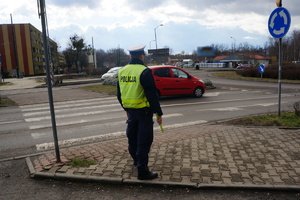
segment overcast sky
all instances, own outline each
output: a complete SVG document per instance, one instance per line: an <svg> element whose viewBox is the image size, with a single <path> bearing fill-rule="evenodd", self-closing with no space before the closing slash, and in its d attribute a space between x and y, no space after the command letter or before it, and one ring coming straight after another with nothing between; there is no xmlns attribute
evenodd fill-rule
<svg viewBox="0 0 300 200"><path fill-rule="evenodd" d="M173 53L179 53L183 51L189 54L199 46L208 46L212 44L224 44L231 48L234 42L238 45L246 42L255 46L264 46L270 36L268 29L268 20L271 13L276 8L275 0L163 0L46 0L48 26L50 37L62 47L58 50L64 50L67 46L70 36L76 34L84 38L87 44L92 44L92 36L94 40L94 48L106 50L119 47L125 49L135 44L146 44L146 49L155 48L155 38L154 29L159 26L156 30L157 36L157 44L158 48L162 48L169 47ZM30 23L41 31L41 22L38 16L37 0L11 0L7 1L1 0L0 13L0 24L10 24L10 14L12 14L14 23ZM296 29L300 29L300 0L283 0L283 7L290 11L292 21L289 33Z"/></svg>

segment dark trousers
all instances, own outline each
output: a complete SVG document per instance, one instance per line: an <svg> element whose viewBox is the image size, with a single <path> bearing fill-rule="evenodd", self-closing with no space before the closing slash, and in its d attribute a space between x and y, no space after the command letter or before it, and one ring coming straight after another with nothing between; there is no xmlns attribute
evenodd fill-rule
<svg viewBox="0 0 300 200"><path fill-rule="evenodd" d="M128 139L128 145L129 143L128 149L131 156L134 160L136 164L139 174L141 174L149 172L148 165L149 154L150 150L153 140L153 113L147 108L143 108L141 109L129 109L128 112L127 128L126 132Z"/></svg>

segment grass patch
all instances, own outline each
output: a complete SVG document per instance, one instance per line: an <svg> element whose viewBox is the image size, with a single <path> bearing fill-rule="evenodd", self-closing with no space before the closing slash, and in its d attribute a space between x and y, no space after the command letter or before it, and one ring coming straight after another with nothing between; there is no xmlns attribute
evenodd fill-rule
<svg viewBox="0 0 300 200"><path fill-rule="evenodd" d="M91 86L81 87L81 89L92 91L94 92L105 93L112 95L117 95L117 88L116 86L106 85L93 85Z"/></svg>
<svg viewBox="0 0 300 200"><path fill-rule="evenodd" d="M271 126L292 127L300 127L300 117L295 114L296 113L290 112L292 113L281 113L281 115L282 116L278 117L278 114L270 114L255 116L246 117L237 119L234 119L226 122L226 123L231 124L237 125L264 126Z"/></svg>
<svg viewBox="0 0 300 200"><path fill-rule="evenodd" d="M0 86L3 86L9 84L9 82L2 82L1 81Z"/></svg>
<svg viewBox="0 0 300 200"><path fill-rule="evenodd" d="M5 106L16 105L16 103L12 100L6 97L0 96L0 106Z"/></svg>
<svg viewBox="0 0 300 200"><path fill-rule="evenodd" d="M219 72L213 73L213 76L225 78L237 79L246 80L260 81L273 82L278 82L278 79L262 78L248 77L244 77L240 75L237 74L236 71L221 71L223 72ZM298 80L291 80L283 79L280 81L290 83L300 83L300 81Z"/></svg>
<svg viewBox="0 0 300 200"><path fill-rule="evenodd" d="M89 166L94 164L97 162L93 161L84 159L74 158L75 159L70 159L71 163L71 166L74 167L89 167Z"/></svg>

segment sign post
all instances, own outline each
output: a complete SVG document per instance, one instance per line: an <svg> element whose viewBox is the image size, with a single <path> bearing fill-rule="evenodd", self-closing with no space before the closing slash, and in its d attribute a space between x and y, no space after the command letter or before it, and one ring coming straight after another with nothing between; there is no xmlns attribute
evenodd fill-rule
<svg viewBox="0 0 300 200"><path fill-rule="evenodd" d="M59 148L57 133L57 129L56 124L54 106L52 88L50 77L50 67L49 54L50 56L49 49L49 45L48 41L49 37L47 33L46 24L46 11L45 0L40 0L38 5L40 6L39 9L39 14L41 18L42 30L43 41L44 49L44 53L46 68L47 82L48 90L48 94L50 110L52 125L52 126L54 141L56 156L56 162L59 163L61 162Z"/></svg>
<svg viewBox="0 0 300 200"><path fill-rule="evenodd" d="M263 76L263 74L265 70L265 66L264 65L260 65L258 69L261 74L261 79Z"/></svg>
<svg viewBox="0 0 300 200"><path fill-rule="evenodd" d="M284 37L288 31L290 27L291 21L291 17L288 10L280 6L282 6L281 0L277 2L278 9L277 7L271 14L268 21L268 28L271 35L275 38L279 39L279 53L278 58L279 56L278 63L279 67L278 72L278 92L279 96L278 101L278 116L280 116L281 104L281 72L282 66L281 68L282 62L282 37Z"/></svg>

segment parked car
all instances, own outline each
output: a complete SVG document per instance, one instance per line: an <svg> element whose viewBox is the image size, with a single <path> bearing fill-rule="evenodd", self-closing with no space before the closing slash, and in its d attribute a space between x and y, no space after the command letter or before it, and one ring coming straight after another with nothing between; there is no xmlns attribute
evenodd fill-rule
<svg viewBox="0 0 300 200"><path fill-rule="evenodd" d="M251 64L241 64L239 65L238 65L236 69L248 69L253 67L253 65Z"/></svg>
<svg viewBox="0 0 300 200"><path fill-rule="evenodd" d="M205 92L206 88L204 82L200 79L194 77L184 70L178 67L172 66L166 66L162 65L164 66L152 66L148 67L151 68L158 91L157 91L159 96L180 95L185 95L189 94L193 95L198 98L202 96Z"/></svg>
<svg viewBox="0 0 300 200"><path fill-rule="evenodd" d="M106 72L108 73L103 74L100 79L100 81L103 81L107 79L113 78L117 78L117 76L118 70L122 68L123 67L115 67L111 68L111 69Z"/></svg>

